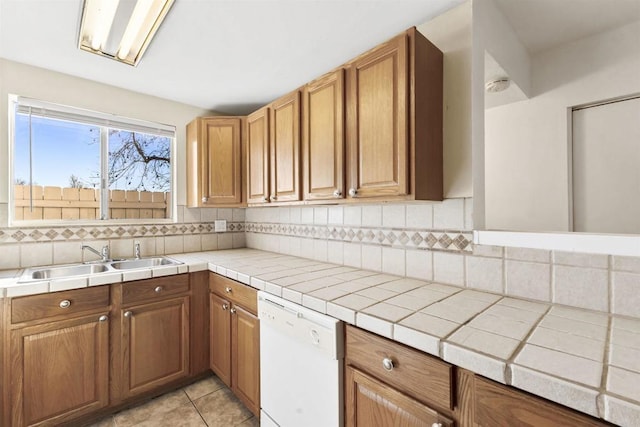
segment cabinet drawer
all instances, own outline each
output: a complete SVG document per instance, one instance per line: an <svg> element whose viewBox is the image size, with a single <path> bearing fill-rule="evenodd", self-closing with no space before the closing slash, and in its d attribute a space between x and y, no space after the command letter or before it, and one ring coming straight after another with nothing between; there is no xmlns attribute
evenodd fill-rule
<svg viewBox="0 0 640 427"><path fill-rule="evenodd" d="M163 298L169 295L173 295L189 291L189 278L188 274L180 274L182 275L167 276L156 278L130 282L122 284L122 304L124 305L144 301L150 301Z"/></svg>
<svg viewBox="0 0 640 427"><path fill-rule="evenodd" d="M446 409L453 409L452 387L453 373L453 366L436 358L352 326L347 326L346 335L346 363L354 366L420 401L433 404ZM393 363L392 370L387 370L383 365L383 359L390 359Z"/></svg>
<svg viewBox="0 0 640 427"><path fill-rule="evenodd" d="M249 311L253 314L257 314L257 291L251 287L224 277L214 273L210 273L210 290L233 303L240 305Z"/></svg>
<svg viewBox="0 0 640 427"><path fill-rule="evenodd" d="M109 286L98 286L89 288L20 297L11 299L11 319L12 323L17 323L24 322L61 315L67 316L86 311L95 309L106 308L109 306Z"/></svg>

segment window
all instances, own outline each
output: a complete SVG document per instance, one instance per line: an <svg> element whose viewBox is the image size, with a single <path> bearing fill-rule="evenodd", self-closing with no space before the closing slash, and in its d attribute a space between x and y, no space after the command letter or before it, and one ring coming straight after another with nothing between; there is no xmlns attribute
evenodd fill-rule
<svg viewBox="0 0 640 427"><path fill-rule="evenodd" d="M172 218L172 159L175 134L175 127L73 108L15 96L12 98L13 126L13 165L11 181L12 206L11 213L13 221L134 220Z"/></svg>

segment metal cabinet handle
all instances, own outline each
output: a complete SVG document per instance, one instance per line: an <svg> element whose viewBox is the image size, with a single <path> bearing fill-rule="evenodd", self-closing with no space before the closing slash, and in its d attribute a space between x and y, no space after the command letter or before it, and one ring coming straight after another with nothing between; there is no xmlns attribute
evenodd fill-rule
<svg viewBox="0 0 640 427"><path fill-rule="evenodd" d="M271 201L275 201L277 200L277 196L273 195L271 197L270 195L270 199Z"/></svg>
<svg viewBox="0 0 640 427"><path fill-rule="evenodd" d="M230 287L226 287L225 290L226 293L232 293L232 288Z"/></svg>
<svg viewBox="0 0 640 427"><path fill-rule="evenodd" d="M388 371L392 371L394 367L394 363L392 359L388 358L384 358L382 362L383 368Z"/></svg>
<svg viewBox="0 0 640 427"><path fill-rule="evenodd" d="M104 322L108 320L108 316L106 315L101 315L98 320L100 322Z"/></svg>
<svg viewBox="0 0 640 427"><path fill-rule="evenodd" d="M208 197L202 197L202 201L203 203L207 203L209 199Z"/></svg>
<svg viewBox="0 0 640 427"><path fill-rule="evenodd" d="M158 286L153 290L157 293L160 293L163 289L163 287L162 286Z"/></svg>
<svg viewBox="0 0 640 427"><path fill-rule="evenodd" d="M435 422L430 426L433 427L443 427L443 424L439 422Z"/></svg>
<svg viewBox="0 0 640 427"><path fill-rule="evenodd" d="M229 307L229 305L225 303L223 304L222 305L222 309L226 311Z"/></svg>
<svg viewBox="0 0 640 427"><path fill-rule="evenodd" d="M69 308L71 305L71 301L69 300L63 300L59 303L59 307L64 309L65 308Z"/></svg>
<svg viewBox="0 0 640 427"><path fill-rule="evenodd" d="M132 316L133 315L132 311L127 311L124 313L124 317L128 318Z"/></svg>
<svg viewBox="0 0 640 427"><path fill-rule="evenodd" d="M236 309L235 308L231 308L230 312L232 313L230 314L235 314L236 313Z"/></svg>
<svg viewBox="0 0 640 427"><path fill-rule="evenodd" d="M341 197L342 195L342 191L340 189L336 189L333 193L333 196L337 198Z"/></svg>
<svg viewBox="0 0 640 427"><path fill-rule="evenodd" d="M350 188L348 193L350 197L356 197L357 193L357 190L354 188Z"/></svg>
<svg viewBox="0 0 640 427"><path fill-rule="evenodd" d="M267 202L268 200L266 196L263 196L262 198L262 202Z"/></svg>

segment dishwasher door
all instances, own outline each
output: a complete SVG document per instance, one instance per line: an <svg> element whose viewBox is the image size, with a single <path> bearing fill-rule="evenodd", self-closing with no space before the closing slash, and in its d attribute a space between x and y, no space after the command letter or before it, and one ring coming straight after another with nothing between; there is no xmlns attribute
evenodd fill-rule
<svg viewBox="0 0 640 427"><path fill-rule="evenodd" d="M344 348L343 322L266 293L258 291L258 311L260 322L261 427L339 427L343 426L343 366Z"/></svg>

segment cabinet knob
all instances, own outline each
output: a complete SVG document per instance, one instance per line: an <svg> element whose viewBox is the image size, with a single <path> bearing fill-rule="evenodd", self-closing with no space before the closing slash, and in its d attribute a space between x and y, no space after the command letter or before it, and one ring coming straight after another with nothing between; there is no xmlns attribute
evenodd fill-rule
<svg viewBox="0 0 640 427"><path fill-rule="evenodd" d="M263 202L267 202L268 200L266 196L263 196L262 199Z"/></svg>
<svg viewBox="0 0 640 427"><path fill-rule="evenodd" d="M69 308L71 304L71 301L69 300L63 300L59 303L59 307L64 309L65 308Z"/></svg>
<svg viewBox="0 0 640 427"><path fill-rule="evenodd" d="M202 201L203 203L207 203L209 199L208 197L202 197Z"/></svg>
<svg viewBox="0 0 640 427"><path fill-rule="evenodd" d="M163 287L162 286L158 286L154 288L154 290L156 293L160 293L163 289Z"/></svg>
<svg viewBox="0 0 640 427"><path fill-rule="evenodd" d="M127 311L124 313L124 317L128 318L132 316L133 315L132 311Z"/></svg>
<svg viewBox="0 0 640 427"><path fill-rule="evenodd" d="M392 371L394 367L394 363L392 359L388 358L384 358L382 362L383 368L388 371Z"/></svg>
<svg viewBox="0 0 640 427"><path fill-rule="evenodd" d="M225 303L222 304L222 309L226 311L229 307L229 305Z"/></svg>
<svg viewBox="0 0 640 427"><path fill-rule="evenodd" d="M98 320L100 322L106 322L108 320L108 316L106 315L101 315Z"/></svg>
<svg viewBox="0 0 640 427"><path fill-rule="evenodd" d="M225 290L226 293L232 293L232 288L230 287L226 287Z"/></svg>
<svg viewBox="0 0 640 427"><path fill-rule="evenodd" d="M270 199L271 201L275 201L277 200L277 196L273 195L271 197L270 195Z"/></svg>
<svg viewBox="0 0 640 427"><path fill-rule="evenodd" d="M336 189L333 193L333 196L337 198L341 197L342 195L342 191L340 189Z"/></svg>
<svg viewBox="0 0 640 427"><path fill-rule="evenodd" d="M357 194L357 190L354 188L350 188L348 192L349 196L352 197L356 197Z"/></svg>
<svg viewBox="0 0 640 427"><path fill-rule="evenodd" d="M236 309L235 308L231 308L230 312L232 313L230 314L235 314L236 313Z"/></svg>
<svg viewBox="0 0 640 427"><path fill-rule="evenodd" d="M443 424L439 422L435 422L430 426L433 427L443 427Z"/></svg>

